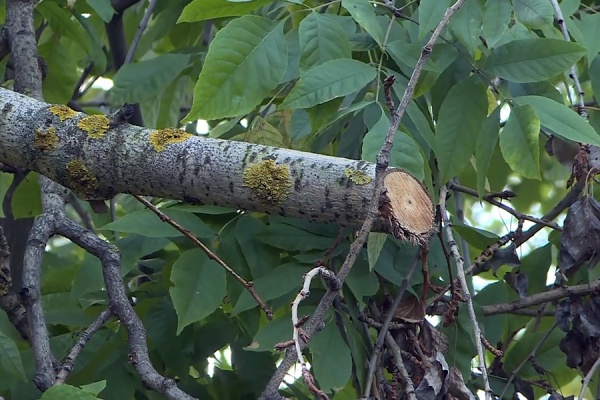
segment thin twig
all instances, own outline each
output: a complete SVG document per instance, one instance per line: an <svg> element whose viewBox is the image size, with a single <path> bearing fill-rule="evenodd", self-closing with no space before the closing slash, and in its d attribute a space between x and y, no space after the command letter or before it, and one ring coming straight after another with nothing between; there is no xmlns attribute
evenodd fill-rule
<svg viewBox="0 0 600 400"><path fill-rule="evenodd" d="M575 87L577 91L578 95L578 102L577 107L579 115L585 119L589 118L587 112L585 108L584 93L578 77L576 66L574 63L571 67L569 76L573 79ZM566 41L570 42L570 38L568 30L560 7L557 0L551 0L552 5L556 16L556 20Z"/></svg>
<svg viewBox="0 0 600 400"><path fill-rule="evenodd" d="M451 253L455 260L456 264L457 275L461 288L464 293L463 295L466 299L468 311L475 339L475 343L477 350L479 366L478 367L482 374L483 381L486 400L492 400L492 393L487 372L487 368L485 364L485 355L482 344L480 339L482 335L477 319L467 283L464 268L464 261L459 252L458 247L453 237L452 226L449 220L445 204L448 187L444 185L440 188L439 201L439 208L443 222L445 226L445 230Z"/></svg>
<svg viewBox="0 0 600 400"><path fill-rule="evenodd" d="M57 374L55 384L63 384L72 370L75 360L94 334L112 317L112 313L109 308L100 313L98 317L89 325L79 337L77 341L67 355L63 364Z"/></svg>
<svg viewBox="0 0 600 400"><path fill-rule="evenodd" d="M582 386L579 393L578 398L578 400L583 400L584 393L592 378L592 376L599 367L600 365L600 357L599 357L592 366L588 373L586 375L582 382Z"/></svg>
<svg viewBox="0 0 600 400"><path fill-rule="evenodd" d="M531 351L528 356L523 359L522 361L512 373L504 387L501 393L499 397L501 400L508 389L508 388L520 371L525 365L529 361L533 358L543 343L546 341L557 325L557 322L555 322L551 327L534 347Z"/></svg>
<svg viewBox="0 0 600 400"><path fill-rule="evenodd" d="M0 225L0 307L6 314L9 320L18 331L23 339L28 340L30 335L26 315L26 311L14 291L12 283L12 277L10 267L10 255L9 246L2 227Z"/></svg>
<svg viewBox="0 0 600 400"><path fill-rule="evenodd" d="M156 4L156 0L149 0L149 4L145 11L144 15L138 27L135 35L130 46L123 64L128 64L133 58L136 49L138 45L142 35L146 28L151 15L154 8Z"/></svg>
<svg viewBox="0 0 600 400"><path fill-rule="evenodd" d="M369 363L369 367L366 380L363 397L368 399L371 395L372 382L377 364L377 361L382 350L384 342L396 310L400 303L418 263L419 259L417 253L407 273L401 283L395 298L394 302L389 309L385 319L381 326Z"/></svg>
<svg viewBox="0 0 600 400"><path fill-rule="evenodd" d="M571 286L565 286L529 296L529 297L508 303L495 304L482 306L482 312L484 316L489 316L506 313L510 313L515 311L521 309L570 296L575 295L580 296L600 292L600 280L596 280L595 282Z"/></svg>
<svg viewBox="0 0 600 400"><path fill-rule="evenodd" d="M394 358L394 364L399 373L403 380L404 387L403 388L408 400L417 400L413 383L408 373L404 364L402 356L402 352L400 348L394 339L390 332L386 332L385 339L386 345L393 354Z"/></svg>
<svg viewBox="0 0 600 400"><path fill-rule="evenodd" d="M579 197L585 185L584 180L579 180L571 189L567 195L557 203L555 207L541 217L541 221L549 221L554 219L563 211L574 203ZM518 247L526 242L538 232L547 225L540 223L536 223L514 240L515 246Z"/></svg>
<svg viewBox="0 0 600 400"><path fill-rule="evenodd" d="M452 6L448 8L427 43L424 47L416 64L399 105L392 115L390 126L386 135L385 140L378 155L374 182L374 191L368 207L367 215L360 230L354 241L351 245L348 254L337 275L338 279L342 284L350 271L360 252L374 223L375 217L378 213L380 195L383 184L384 173L389 163L389 157L395 134L401 119L413 96L418 79L425 64L428 60L434 44L451 17L463 4L464 0L457 0ZM280 384L296 359L294 352L289 350L270 380L261 396L262 399L280 398L278 390ZM338 292L328 290L319 303L313 315L306 325L305 332L308 338L314 333L321 324L326 313Z"/></svg>
<svg viewBox="0 0 600 400"><path fill-rule="evenodd" d="M455 209L455 213L458 220L460 222L463 224L465 223L463 204L462 200L462 196L460 192L452 187L450 188L453 189L453 193ZM470 262L471 258L470 257L468 244L461 235L460 240L462 253L464 259ZM453 184L459 185L458 177L454 177L451 182L452 186Z"/></svg>
<svg viewBox="0 0 600 400"><path fill-rule="evenodd" d="M340 286L335 274L331 271L324 267L316 267L304 275L304 281L303 286L292 303L291 308L293 331L293 338L297 360L300 364L303 378L310 392L322 399L328 399L324 392L318 389L314 383L314 379L308 370L306 362L302 354L302 349L300 341L303 334L301 330L302 323L298 316L298 308L300 303L309 296L310 290L310 285L313 278L320 275L328 282L328 287L332 286L331 290L338 291Z"/></svg>
<svg viewBox="0 0 600 400"><path fill-rule="evenodd" d="M85 228L91 231L94 231L94 227L92 219L89 213L82 207L80 202L75 194L71 192L69 195L68 202L75 211L79 217Z"/></svg>
<svg viewBox="0 0 600 400"><path fill-rule="evenodd" d="M148 208L158 216L162 221L167 223L180 232L197 246L203 250L209 258L219 264L223 268L235 279L244 286L251 296L253 297L260 307L265 313L266 317L270 320L272 319L272 312L261 299L255 291L251 282L247 282L222 260L200 241L188 230L170 218L162 212L150 202L141 196L137 195L133 195L133 197Z"/></svg>
<svg viewBox="0 0 600 400"><path fill-rule="evenodd" d="M93 67L93 62L89 62L83 70L74 87L73 92L71 98L72 101L75 101L81 97L82 93L80 90L85 81L89 75Z"/></svg>
<svg viewBox="0 0 600 400"><path fill-rule="evenodd" d="M557 223L527 215L515 210L507 205L496 200L495 199L496 196L485 195L481 198L487 202L502 209L507 212L514 216L515 218L527 220L538 224L546 226L559 231L562 231L562 227L560 227ZM465 187L454 182L450 182L449 185L452 190L456 192L460 192L471 195L471 196L478 197L478 194L475 190Z"/></svg>

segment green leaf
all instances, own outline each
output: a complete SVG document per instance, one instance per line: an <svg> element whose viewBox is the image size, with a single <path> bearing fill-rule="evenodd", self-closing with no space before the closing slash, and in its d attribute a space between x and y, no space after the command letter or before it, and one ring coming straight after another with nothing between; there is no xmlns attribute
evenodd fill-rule
<svg viewBox="0 0 600 400"><path fill-rule="evenodd" d="M512 8L510 2L506 1L485 1L482 25L482 33L487 43L488 47L493 48L495 44L508 28L512 13Z"/></svg>
<svg viewBox="0 0 600 400"><path fill-rule="evenodd" d="M113 15L114 15L115 11L112 6L110 0L86 0L89 5L93 8L103 21L107 23L111 21Z"/></svg>
<svg viewBox="0 0 600 400"><path fill-rule="evenodd" d="M79 47L87 53L90 48L90 43L89 38L85 31L79 22L71 17L70 12L65 8L61 8L56 2L45 1L36 5L36 10L40 12L48 22L53 32L57 34L60 37L66 37L72 40L79 45Z"/></svg>
<svg viewBox="0 0 600 400"><path fill-rule="evenodd" d="M349 59L338 59L328 61L312 68L302 75L290 92L281 104L281 108L286 109L307 108L324 103L332 99L348 95L361 89L375 78L376 74L376 70L371 66L360 61Z"/></svg>
<svg viewBox="0 0 600 400"><path fill-rule="evenodd" d="M572 15L578 10L580 6L581 0L562 0L560 3L560 7L562 11L564 17L566 18Z"/></svg>
<svg viewBox="0 0 600 400"><path fill-rule="evenodd" d="M27 382L20 353L15 342L11 338L1 331L0 332L0 362L5 371L9 373L13 377L23 382Z"/></svg>
<svg viewBox="0 0 600 400"><path fill-rule="evenodd" d="M42 210L41 198L41 194L38 182L37 175L31 171L18 185L13 194L11 203L12 211L14 218L26 218L40 215Z"/></svg>
<svg viewBox="0 0 600 400"><path fill-rule="evenodd" d="M39 400L94 400L99 398L91 393L79 388L65 384L54 386L45 391Z"/></svg>
<svg viewBox="0 0 600 400"><path fill-rule="evenodd" d="M553 23L554 12L550 1L544 0L513 0L513 5L515 13L515 17L526 26L532 29L540 29Z"/></svg>
<svg viewBox="0 0 600 400"><path fill-rule="evenodd" d="M273 0L253 0L241 2L232 2L225 0L194 0L184 8L177 22L188 22L201 21L224 17L235 16L239 16L247 14L251 11L270 3Z"/></svg>
<svg viewBox="0 0 600 400"><path fill-rule="evenodd" d="M374 269L382 249L387 239L387 234L375 232L371 232L368 236L367 247L368 260L369 270L371 271Z"/></svg>
<svg viewBox="0 0 600 400"><path fill-rule="evenodd" d="M418 145L412 138L402 131L398 130L395 134L394 139L393 146L390 153L390 166L400 167L411 174L419 180L424 180L424 161ZM363 140L361 154L361 159L375 163L376 157L380 150L390 126L390 122L389 118L381 109L380 105L371 105L365 111L365 123L369 129Z"/></svg>
<svg viewBox="0 0 600 400"><path fill-rule="evenodd" d="M364 298L368 296L372 296L376 294L379 288L379 282L376 276L372 273L372 269L363 257L359 257L346 278L346 283L354 295L358 302L361 309L364 308L365 304Z"/></svg>
<svg viewBox="0 0 600 400"><path fill-rule="evenodd" d="M14 178L14 174L4 173L0 173L0 202L3 202L7 191L11 184ZM0 218L5 218L5 213L4 215L3 207L0 207Z"/></svg>
<svg viewBox="0 0 600 400"><path fill-rule="evenodd" d="M476 159L477 181L477 189L480 200L485 191L485 183L492 157L498 138L500 127L500 112L501 106L498 106L487 118L483 123L480 134L477 136L477 140L475 152Z"/></svg>
<svg viewBox="0 0 600 400"><path fill-rule="evenodd" d="M184 118L184 122L200 119L211 120L244 114L253 110L279 84L285 73L288 60L286 40L283 31L284 22L278 23L256 16L245 16L230 22L216 34L207 53L205 61L194 90L194 98L192 108L188 115Z"/></svg>
<svg viewBox="0 0 600 400"><path fill-rule="evenodd" d="M351 367L352 363L350 350L341 336L335 324L331 323L326 323L324 329L314 335L309 344L312 355L312 368L321 390L328 392L334 389L338 390L344 387L349 379L351 374Z"/></svg>
<svg viewBox="0 0 600 400"><path fill-rule="evenodd" d="M130 103L136 103L142 100L149 99L155 99L169 84L175 80L184 68L188 65L190 57L188 54L166 54L155 57L149 60L123 65L115 75L113 80L114 84L112 91L113 95L125 102Z"/></svg>
<svg viewBox="0 0 600 400"><path fill-rule="evenodd" d="M182 236L182 233L177 230L170 225L162 221L154 213L149 210L140 210L125 215L112 222L105 225L99 230L111 230L121 232L138 234L147 237L173 237ZM200 218L188 212L165 209L161 209L162 212L185 228L189 230L198 238L212 238L214 234L204 223Z"/></svg>
<svg viewBox="0 0 600 400"><path fill-rule="evenodd" d="M470 54L474 55L480 43L480 34L482 25L483 13L483 2L479 0L465 0L462 6L458 9L450 20L449 26L462 44L468 49Z"/></svg>
<svg viewBox="0 0 600 400"><path fill-rule="evenodd" d="M314 234L287 224L279 223L269 225L262 233L255 235L257 239L270 246L289 251L300 251L304 252L316 249L325 249L329 247L334 240L333 238L328 238Z"/></svg>
<svg viewBox="0 0 600 400"><path fill-rule="evenodd" d="M583 40L582 44L584 44L587 49L588 65L592 62L596 56L600 51L600 43L597 39L600 35L600 14L591 14L583 13L580 17L581 19L578 25L581 31ZM579 21L575 19L574 21Z"/></svg>
<svg viewBox="0 0 600 400"><path fill-rule="evenodd" d="M470 244L474 246L479 249L484 249L488 246L498 241L500 237L492 232L466 225L458 221L454 221L453 226L461 237Z"/></svg>
<svg viewBox="0 0 600 400"><path fill-rule="evenodd" d="M204 251L200 249L193 249L182 253L179 259L175 262L171 275L171 281L174 286L170 288L169 292L178 317L177 335L188 325L202 320L214 312L220 305L226 294L226 279L225 270L214 261L210 260Z"/></svg>
<svg viewBox="0 0 600 400"><path fill-rule="evenodd" d="M524 96L513 99L519 105L530 104L534 109L536 114L540 120L541 125L556 135L563 138L578 142L600 146L600 137L588 122L583 119L574 111L565 105L544 97L536 96Z"/></svg>
<svg viewBox="0 0 600 400"><path fill-rule="evenodd" d="M419 23L418 36L419 41L427 35L430 31L434 30L439 23L450 3L450 0L422 0L418 9L419 11L418 19Z"/></svg>
<svg viewBox="0 0 600 400"><path fill-rule="evenodd" d="M539 81L551 78L567 70L586 54L586 49L578 44L556 39L537 38L535 39L521 39L512 41L493 49L486 63L486 70L507 80L522 83Z"/></svg>
<svg viewBox="0 0 600 400"><path fill-rule="evenodd" d="M295 290L301 288L303 275L310 270L310 267L292 263L288 263L280 266L272 270L267 274L253 281L253 288L262 300L266 302L278 298ZM240 296L231 313L234 316L242 312L258 306L253 297L245 290Z"/></svg>
<svg viewBox="0 0 600 400"><path fill-rule="evenodd" d="M266 226L259 220L250 216L243 216L237 222L235 226L235 234L241 250L245 257L249 268L252 274L253 279L257 279L271 272L274 267L281 264L280 259L280 251L264 243L258 239L258 235L262 233L266 230Z"/></svg>
<svg viewBox="0 0 600 400"><path fill-rule="evenodd" d="M289 315L275 319L262 326L255 336L251 344L244 349L249 351L272 351L275 344L285 341L290 339L293 327ZM299 307L299 315L308 315L306 307ZM310 311L315 311L312 307Z"/></svg>
<svg viewBox="0 0 600 400"><path fill-rule="evenodd" d="M540 121L531 105L526 105L514 107L511 111L509 118L500 135L500 148L504 158L507 162L511 169L526 178L541 180L539 168L539 143Z"/></svg>
<svg viewBox="0 0 600 400"><path fill-rule="evenodd" d="M105 389L106 385L106 380L102 380L100 381L94 382L86 385L82 385L81 388L82 389L87 392L91 393L97 396L101 391Z"/></svg>
<svg viewBox="0 0 600 400"><path fill-rule="evenodd" d="M380 46L383 45L384 37L384 33L378 21L373 7L368 0L342 0L342 5L350 14L353 18L366 32L370 34L373 38Z"/></svg>
<svg viewBox="0 0 600 400"><path fill-rule="evenodd" d="M299 35L301 55L300 62L300 68L303 73L312 67L333 59L350 58L351 54L350 45L344 30L338 22L331 15L312 12L302 20L299 26Z"/></svg>
<svg viewBox="0 0 600 400"><path fill-rule="evenodd" d="M478 81L472 78L459 83L452 88L441 105L436 131L436 145L434 150L436 154L442 181L445 182L460 172L468 162L475 149L478 133L487 114L488 102L485 87Z"/></svg>

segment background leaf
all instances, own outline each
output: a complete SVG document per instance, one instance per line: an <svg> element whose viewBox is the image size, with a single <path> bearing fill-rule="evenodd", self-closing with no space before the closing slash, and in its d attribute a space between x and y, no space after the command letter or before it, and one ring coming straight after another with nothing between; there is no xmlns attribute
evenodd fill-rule
<svg viewBox="0 0 600 400"><path fill-rule="evenodd" d="M513 0L513 5L516 18L527 27L534 29L540 29L553 23L554 12L551 4L549 1L541 0Z"/></svg>
<svg viewBox="0 0 600 400"><path fill-rule="evenodd" d="M523 96L514 99L517 104L521 105L528 104L532 106L542 125L556 135L576 142L580 142L589 144L600 145L600 137L590 125L576 113L568 107L553 100L539 96Z"/></svg>
<svg viewBox="0 0 600 400"><path fill-rule="evenodd" d="M215 262L209 259L201 249L192 249L183 253L174 265L171 275L171 281L174 286L170 288L169 292L178 317L177 334L179 335L186 326L192 323L203 319L214 312L221 303L226 293L225 285L226 281L225 270Z"/></svg>
<svg viewBox="0 0 600 400"><path fill-rule="evenodd" d="M353 18L365 31L369 33L374 40L380 45L382 45L384 36L383 31L377 20L373 6L366 0L342 0L342 5L350 14Z"/></svg>
<svg viewBox="0 0 600 400"><path fill-rule="evenodd" d="M485 89L476 79L469 79L458 84L450 90L441 107L435 136L436 144L435 151L438 161L442 181L446 181L460 172L468 162L476 147L477 135L487 114L487 97Z"/></svg>
<svg viewBox="0 0 600 400"><path fill-rule="evenodd" d="M307 108L324 103L335 98L347 95L357 91L361 89L375 78L376 70L369 65L356 60L344 59L334 59L312 68L302 75L288 95L281 104L281 108L288 109Z"/></svg>
<svg viewBox="0 0 600 400"><path fill-rule="evenodd" d="M302 20L299 27L300 51L300 69L304 72L314 66L322 64L327 61L340 58L349 58L351 54L350 45L344 30L333 17L328 14L324 14L313 12Z"/></svg>
<svg viewBox="0 0 600 400"><path fill-rule="evenodd" d="M190 56L186 54L165 54L146 61L127 64L120 68L118 72L115 74L112 92L121 102L136 103L142 100L155 98L160 93L175 79L188 64Z"/></svg>
<svg viewBox="0 0 600 400"><path fill-rule="evenodd" d="M511 41L494 49L487 61L485 68L493 74L514 82L535 82L550 78L566 71L586 53L586 49L577 44L556 39L536 38L538 39L523 39Z"/></svg>
<svg viewBox="0 0 600 400"><path fill-rule="evenodd" d="M244 15L255 9L270 3L273 0L253 0L241 2L232 2L225 0L192 0L184 9L177 22L189 22L200 21L224 17Z"/></svg>
<svg viewBox="0 0 600 400"><path fill-rule="evenodd" d="M526 105L512 108L510 116L500 135L500 148L505 159L514 171L522 175L526 178L535 179L541 179L539 168L539 145L540 123L532 106Z"/></svg>
<svg viewBox="0 0 600 400"><path fill-rule="evenodd" d="M200 118L208 120L234 116L249 112L256 107L269 92L275 88L283 76L287 62L287 47L282 24L274 22L258 16L245 16L231 22L216 35L208 53L194 91L194 100L191 111L183 120L188 121ZM254 79L246 79L249 74Z"/></svg>

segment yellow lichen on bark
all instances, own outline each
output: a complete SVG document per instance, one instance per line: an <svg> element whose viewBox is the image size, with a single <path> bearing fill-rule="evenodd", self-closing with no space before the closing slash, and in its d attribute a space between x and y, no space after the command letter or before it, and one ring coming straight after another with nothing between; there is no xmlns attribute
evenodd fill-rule
<svg viewBox="0 0 600 400"><path fill-rule="evenodd" d="M59 118L62 123L64 120L72 118L77 115L77 113L69 107L65 105L54 105L50 107L49 107L48 111Z"/></svg>
<svg viewBox="0 0 600 400"><path fill-rule="evenodd" d="M109 121L107 117L103 115L90 115L83 118L78 122L77 126L79 128L87 133L89 138L96 139L100 139L104 136L107 131L109 127Z"/></svg>
<svg viewBox="0 0 600 400"><path fill-rule="evenodd" d="M163 151L166 147L168 145L172 143L180 143L194 136L180 129L172 128L166 128L159 130L153 131L150 135L149 139L150 143L157 152Z"/></svg>
<svg viewBox="0 0 600 400"><path fill-rule="evenodd" d="M244 186L249 187L253 195L257 197L260 202L266 205L271 206L282 205L288 197L291 186L287 165L276 165L273 160L267 159L246 168L243 173L243 182Z"/></svg>
<svg viewBox="0 0 600 400"><path fill-rule="evenodd" d="M49 152L55 150L58 143L58 137L55 128L51 126L45 131L39 128L35 130L34 142L34 146L38 149L44 152Z"/></svg>
<svg viewBox="0 0 600 400"><path fill-rule="evenodd" d="M80 195L92 196L99 186L97 178L93 174L81 160L72 160L66 164L67 176L67 180L68 186Z"/></svg>
<svg viewBox="0 0 600 400"><path fill-rule="evenodd" d="M362 171L349 168L345 168L345 175L349 180L355 184L360 185L364 185L370 183L372 179L371 178L370 176L366 174Z"/></svg>

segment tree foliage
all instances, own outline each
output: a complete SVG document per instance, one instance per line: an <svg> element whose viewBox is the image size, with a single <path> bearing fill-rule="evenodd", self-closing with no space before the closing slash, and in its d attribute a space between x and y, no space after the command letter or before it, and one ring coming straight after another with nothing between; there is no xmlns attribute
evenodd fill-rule
<svg viewBox="0 0 600 400"><path fill-rule="evenodd" d="M8 243L0 242L0 388L4 399L125 399L190 398L159 385L139 356L145 331L134 330L135 318L124 318L116 289L123 279L126 298L146 329L148 359L156 371L194 399L296 398L379 399L469 399L484 391L487 396L537 398L597 397L600 326L597 294L600 206L592 191L600 152L600 116L594 93L600 93L600 3L596 0L381 0L155 0L147 2L110 0L0 0L0 23L6 24L0 39L1 86L43 100L34 83L40 69L44 101L92 114L109 114L109 129L123 129L124 120L153 129L177 127L192 135L283 148L401 168L421 183L436 206L435 232L416 246L386 233L370 232L364 245L350 247L360 235L356 228L321 222L315 214L296 219L277 212L264 213L157 197L148 205L142 197L120 194L110 201L110 213L94 213L88 203L71 195L60 212L48 205L54 189L48 181L8 163L32 153L5 154L0 147L0 216ZM16 11L36 6L29 16L38 46L33 69L23 67L17 33L10 31ZM52 371L42 371L32 316L43 315L51 351L45 354ZM33 218L55 224L48 240L39 246L40 229L29 231ZM293 333L309 364L303 377L299 367L282 379L297 359ZM32 306L29 290L38 287L42 310ZM31 278L27 264L41 263L41 276ZM392 137L394 146L382 162L381 146ZM304 178L317 184L325 181L326 168L321 172ZM294 328L290 305L294 301L301 322ZM306 292L304 277L322 267ZM187 168L180 160L164 167L168 172ZM348 175L345 182L359 184L365 176ZM106 167L106 173L121 180L126 175ZM0 116L0 132L10 112L5 108ZM427 44L436 31L441 34L430 48ZM94 145L80 142L82 155ZM31 138L41 124L29 127ZM115 139L109 147L125 146ZM58 146L73 145L62 138Z"/></svg>

